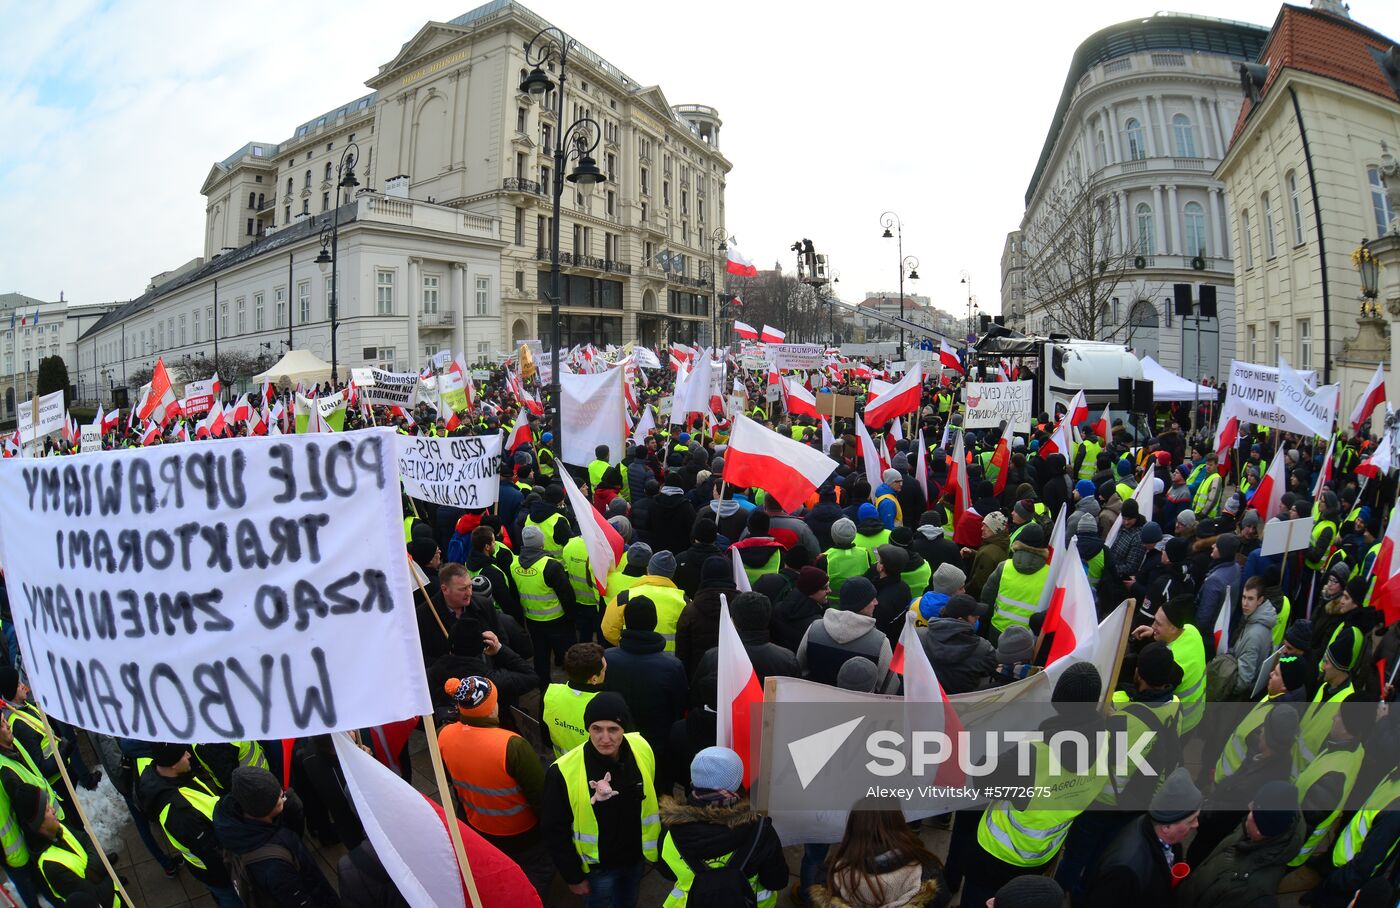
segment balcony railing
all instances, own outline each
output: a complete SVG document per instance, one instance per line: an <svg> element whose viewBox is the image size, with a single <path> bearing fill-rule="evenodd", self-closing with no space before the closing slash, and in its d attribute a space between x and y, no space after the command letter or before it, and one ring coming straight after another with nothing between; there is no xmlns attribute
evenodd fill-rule
<svg viewBox="0 0 1400 908"><path fill-rule="evenodd" d="M632 275L632 268L631 264L609 259L605 260L605 270L618 273Z"/></svg>
<svg viewBox="0 0 1400 908"><path fill-rule="evenodd" d="M707 288L711 285L708 280L701 278L692 278L682 275L671 273L667 273L668 280L686 286L701 288Z"/></svg>
<svg viewBox="0 0 1400 908"><path fill-rule="evenodd" d="M503 190L509 192L516 192L543 195L546 191L540 182L522 178L505 178L503 181Z"/></svg>

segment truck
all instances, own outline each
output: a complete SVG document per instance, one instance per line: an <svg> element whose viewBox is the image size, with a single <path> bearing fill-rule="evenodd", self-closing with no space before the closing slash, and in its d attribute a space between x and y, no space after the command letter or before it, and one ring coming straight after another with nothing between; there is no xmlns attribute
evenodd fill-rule
<svg viewBox="0 0 1400 908"><path fill-rule="evenodd" d="M1052 415L1063 410L1081 389L1093 415L1105 406L1116 407L1119 400L1119 379L1143 380L1142 365L1129 346L1116 343L1070 338L1066 335L1052 334L1048 336L1025 335L992 322L985 334L973 344L973 359L978 374L990 376L1003 358L1021 366L1020 377L1032 379L1037 411Z"/></svg>

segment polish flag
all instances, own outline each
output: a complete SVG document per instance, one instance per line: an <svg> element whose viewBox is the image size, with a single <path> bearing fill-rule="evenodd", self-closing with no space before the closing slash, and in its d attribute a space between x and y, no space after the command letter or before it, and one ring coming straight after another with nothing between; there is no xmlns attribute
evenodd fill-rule
<svg viewBox="0 0 1400 908"><path fill-rule="evenodd" d="M1283 456L1276 456L1265 475L1261 480L1250 500L1252 508L1258 513L1260 521L1265 524L1282 511L1282 496L1285 490L1285 465L1287 458ZM1362 473L1359 465L1356 472ZM1388 440L1381 443L1388 446Z"/></svg>
<svg viewBox="0 0 1400 908"><path fill-rule="evenodd" d="M1052 453L1060 453L1068 459L1072 451L1072 446L1069 436L1069 428L1066 418L1062 417L1048 440L1039 448L1038 455L1042 458L1048 457Z"/></svg>
<svg viewBox="0 0 1400 908"><path fill-rule="evenodd" d="M954 526L961 518L963 513L970 508L970 490L963 434L959 432L954 443L952 455L952 462L948 483L954 490Z"/></svg>
<svg viewBox="0 0 1400 908"><path fill-rule="evenodd" d="M744 568L740 554L740 550L736 547L731 547L731 551L732 569L734 578L735 588L740 592L752 592L752 587L747 574Z"/></svg>
<svg viewBox="0 0 1400 908"><path fill-rule="evenodd" d="M251 416L248 422L249 430L249 434L253 436L261 436L267 434L269 423L269 419L268 410L265 402L261 408L253 408Z"/></svg>
<svg viewBox="0 0 1400 908"><path fill-rule="evenodd" d="M836 439L826 418L824 417L819 417L821 426L821 438L822 450L829 453L831 449L836 443Z"/></svg>
<svg viewBox="0 0 1400 908"><path fill-rule="evenodd" d="M1067 544L1066 517L1069 508L1061 507L1052 528L1049 539L1047 560L1053 563L1054 555L1056 551L1063 551Z"/></svg>
<svg viewBox="0 0 1400 908"><path fill-rule="evenodd" d="M1054 635L1045 663L1047 667L1061 657L1079 654L1086 659L1091 652L1098 627L1098 621L1093 592L1089 585L1087 575L1080 558L1077 546L1066 546L1064 557L1056 560L1062 567L1057 573L1048 612L1043 627L1044 633Z"/></svg>
<svg viewBox="0 0 1400 908"><path fill-rule="evenodd" d="M732 237L727 243L727 255L726 270L728 274L743 277L756 277L758 272L753 263L739 251Z"/></svg>
<svg viewBox="0 0 1400 908"><path fill-rule="evenodd" d="M731 617L727 597L722 595L719 627L716 714L716 744L728 748L739 754L744 766L743 783L748 787L757 775L757 740L755 736L754 722L763 702L763 689Z"/></svg>
<svg viewBox="0 0 1400 908"><path fill-rule="evenodd" d="M513 453L519 448L532 440L527 410L523 406L517 417L516 423L507 438L505 445L507 450Z"/></svg>
<svg viewBox="0 0 1400 908"><path fill-rule="evenodd" d="M990 462L999 469L994 485L995 494L1000 495L1004 490L1008 480L1010 456L1008 437L1004 434L998 442Z"/></svg>
<svg viewBox="0 0 1400 908"><path fill-rule="evenodd" d="M855 424L859 455L862 459L865 474L873 499L875 489L882 483L883 464L878 453L879 449L871 438L863 422L857 420Z"/></svg>
<svg viewBox="0 0 1400 908"><path fill-rule="evenodd" d="M940 339L940 350L939 355L940 363L943 367L951 369L955 371L961 375L965 374L965 369L956 349L947 343L947 341Z"/></svg>
<svg viewBox="0 0 1400 908"><path fill-rule="evenodd" d="M864 412L864 421L867 426L874 427L882 426L886 422L917 411L921 400L923 372L922 363L914 363L905 376L891 388L867 403Z"/></svg>
<svg viewBox="0 0 1400 908"><path fill-rule="evenodd" d="M936 673L917 634L914 612L910 610L905 612L905 623L889 668L903 675L903 695L907 723L911 732L943 731L954 742L959 740L959 733L965 729L937 678ZM939 764L933 781L934 785L958 787L965 781L965 775L956 756L951 755Z"/></svg>
<svg viewBox="0 0 1400 908"><path fill-rule="evenodd" d="M270 381L264 383L261 393L262 400L270 404L274 399L276 394L274 384Z"/></svg>
<svg viewBox="0 0 1400 908"><path fill-rule="evenodd" d="M1386 398L1385 381L1383 366L1378 364L1375 372L1351 413L1351 423L1353 432L1359 432L1361 426L1370 416L1373 410Z"/></svg>
<svg viewBox="0 0 1400 908"><path fill-rule="evenodd" d="M1393 453L1389 433L1383 435L1373 454L1355 468L1355 472L1370 479L1376 479L1381 475L1390 471L1394 465ZM1275 461L1283 459L1275 457ZM1262 482L1260 488L1264 487Z"/></svg>
<svg viewBox="0 0 1400 908"><path fill-rule="evenodd" d="M1332 434L1323 462L1322 468L1319 473L1312 492L1312 498L1314 502L1318 501L1327 483L1333 476L1333 458L1336 435Z"/></svg>
<svg viewBox="0 0 1400 908"><path fill-rule="evenodd" d="M1070 426L1078 426L1088 420L1089 412L1086 399L1083 390L1079 390L1071 401L1068 409Z"/></svg>
<svg viewBox="0 0 1400 908"><path fill-rule="evenodd" d="M1091 425L1098 437L1102 440L1107 440L1109 435L1109 423L1110 408L1106 404L1099 420Z"/></svg>
<svg viewBox="0 0 1400 908"><path fill-rule="evenodd" d="M236 422L246 422L252 418L254 410L248 395L244 394L237 402L233 410L233 420Z"/></svg>
<svg viewBox="0 0 1400 908"><path fill-rule="evenodd" d="M1381 546L1372 568L1374 581L1371 605L1382 612L1385 624L1392 624L1400 619L1400 578L1400 560L1395 549L1400 542L1400 507L1392 511Z"/></svg>
<svg viewBox="0 0 1400 908"><path fill-rule="evenodd" d="M759 336L758 330L743 322L735 320L733 324L733 328L735 335L742 339L749 340L757 340Z"/></svg>
<svg viewBox="0 0 1400 908"><path fill-rule="evenodd" d="M162 358L158 358L152 377L149 391L137 416L142 419L157 419L162 425L178 411L179 404Z"/></svg>
<svg viewBox="0 0 1400 908"><path fill-rule="evenodd" d="M177 441L182 442L189 442L190 438L187 426L181 422L174 436Z"/></svg>
<svg viewBox="0 0 1400 908"><path fill-rule="evenodd" d="M120 409L118 408L101 416L98 421L101 427L101 432L104 434L117 428L120 422Z"/></svg>
<svg viewBox="0 0 1400 908"><path fill-rule="evenodd" d="M617 567L623 555L625 545L620 535L596 508L592 506L578 488L567 470L561 469L559 473L572 510L579 525L579 531L584 540L587 558L596 586L601 594L606 588L608 574Z"/></svg>
<svg viewBox="0 0 1400 908"><path fill-rule="evenodd" d="M761 488L788 511L796 510L838 466L827 455L766 428L742 414L736 414L726 455L722 480L738 487Z"/></svg>
<svg viewBox="0 0 1400 908"><path fill-rule="evenodd" d="M1231 605L1231 600L1228 586L1213 631L1213 637L1216 655L1224 654L1229 652Z"/></svg>
<svg viewBox="0 0 1400 908"><path fill-rule="evenodd" d="M915 468L916 472L915 478L919 485L925 501L929 501L929 495L927 473L927 450L922 427L920 428L917 438L918 445Z"/></svg>
<svg viewBox="0 0 1400 908"><path fill-rule="evenodd" d="M785 339L785 332L781 331L766 324L764 324L762 328L759 340L765 343L782 343Z"/></svg>
<svg viewBox="0 0 1400 908"><path fill-rule="evenodd" d="M1218 461L1218 471L1222 476L1227 473L1230 454L1238 440L1239 428L1239 418L1233 416L1219 425L1215 438L1214 443Z"/></svg>
<svg viewBox="0 0 1400 908"><path fill-rule="evenodd" d="M1140 515L1140 525L1152 520L1155 464L1149 464L1143 478L1135 490L1132 497L1138 504ZM1116 518L1104 541L1105 547L1111 547L1119 534L1122 526L1123 517L1120 513Z"/></svg>
<svg viewBox="0 0 1400 908"><path fill-rule="evenodd" d="M449 416L444 425L445 431L451 431L461 427L461 422L456 411L449 408Z"/></svg>
<svg viewBox="0 0 1400 908"><path fill-rule="evenodd" d="M160 437L160 425L151 420L146 426L141 437L142 446L146 446L151 444Z"/></svg>
<svg viewBox="0 0 1400 908"><path fill-rule="evenodd" d="M800 384L788 380L784 378L782 382L786 395L787 410L790 414L814 417L818 417L815 396Z"/></svg>
<svg viewBox="0 0 1400 908"><path fill-rule="evenodd" d="M631 443L635 446L643 446L648 436L656 427L653 411L650 406L644 407L631 436Z"/></svg>

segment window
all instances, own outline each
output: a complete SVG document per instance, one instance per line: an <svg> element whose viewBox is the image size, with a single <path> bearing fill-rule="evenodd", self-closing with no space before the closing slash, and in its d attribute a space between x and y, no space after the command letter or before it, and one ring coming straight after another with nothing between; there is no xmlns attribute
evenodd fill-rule
<svg viewBox="0 0 1400 908"><path fill-rule="evenodd" d="M322 195L321 203L323 212L329 209L331 204L331 196L329 191L325 191Z"/></svg>
<svg viewBox="0 0 1400 908"><path fill-rule="evenodd" d="M1196 157L1196 145L1192 126L1188 117L1183 114L1178 114L1172 117L1172 124L1175 147L1177 156L1182 157Z"/></svg>
<svg viewBox="0 0 1400 908"><path fill-rule="evenodd" d="M1130 160L1143 160L1147 156L1141 124L1134 118L1129 118L1124 125Z"/></svg>
<svg viewBox="0 0 1400 908"><path fill-rule="evenodd" d="M242 297L238 297L235 304L236 314L236 333L241 335L246 333L246 299Z"/></svg>
<svg viewBox="0 0 1400 908"><path fill-rule="evenodd" d="M1276 256L1276 240L1272 204L1270 195L1266 193L1261 197L1261 216L1263 220L1263 224L1266 258L1271 259Z"/></svg>
<svg viewBox="0 0 1400 908"><path fill-rule="evenodd" d="M286 293L285 288L275 288L274 297L275 327L279 328L286 327L287 323L286 298Z"/></svg>
<svg viewBox="0 0 1400 908"><path fill-rule="evenodd" d="M327 161L324 167L323 181L330 182L333 174L333 166L331 162Z"/></svg>
<svg viewBox="0 0 1400 908"><path fill-rule="evenodd" d="M647 168L643 167L640 171L640 190L643 195L649 195L649 172Z"/></svg>
<svg viewBox="0 0 1400 908"><path fill-rule="evenodd" d="M616 216L616 193L610 189L606 194L606 214L610 216Z"/></svg>
<svg viewBox="0 0 1400 908"><path fill-rule="evenodd" d="M1248 209L1241 209L1241 234L1245 258L1245 267L1251 269L1254 265L1254 242L1252 225Z"/></svg>
<svg viewBox="0 0 1400 908"><path fill-rule="evenodd" d="M423 276L422 297L422 310L423 314L436 315L439 310L439 276L426 274Z"/></svg>
<svg viewBox="0 0 1400 908"><path fill-rule="evenodd" d="M254 295L254 330L260 332L265 329L265 298L264 293L260 292Z"/></svg>
<svg viewBox="0 0 1400 908"><path fill-rule="evenodd" d="M1154 220L1151 206L1146 203L1139 203L1136 208L1137 234L1137 250L1139 254L1145 256L1155 254Z"/></svg>
<svg viewBox="0 0 1400 908"><path fill-rule="evenodd" d="M256 194L250 191L248 203L248 208L254 210L256 209Z"/></svg>
<svg viewBox="0 0 1400 908"><path fill-rule="evenodd" d="M1275 363L1279 360L1281 353L1280 321L1269 322L1270 344L1270 350L1271 356L1269 362Z"/></svg>
<svg viewBox="0 0 1400 908"><path fill-rule="evenodd" d="M311 293L309 280L304 280L297 283L298 324L307 325L311 320Z"/></svg>
<svg viewBox="0 0 1400 908"><path fill-rule="evenodd" d="M255 232L254 219L250 218L246 222L245 234L249 236L253 236Z"/></svg>
<svg viewBox="0 0 1400 908"><path fill-rule="evenodd" d="M1298 369L1309 369L1312 365L1312 340L1310 319L1298 319L1297 324L1298 347L1297 351L1298 363Z"/></svg>
<svg viewBox="0 0 1400 908"><path fill-rule="evenodd" d="M1368 178L1377 236L1385 236L1389 231L1389 225L1394 213L1391 208L1385 192L1385 186L1378 169L1374 167L1368 167Z"/></svg>
<svg viewBox="0 0 1400 908"><path fill-rule="evenodd" d="M1256 325L1248 325L1246 329L1247 345L1248 354L1250 362L1258 362L1257 333Z"/></svg>
<svg viewBox="0 0 1400 908"><path fill-rule="evenodd" d="M304 189L310 190L312 181L312 171L308 168L304 174Z"/></svg>
<svg viewBox="0 0 1400 908"><path fill-rule="evenodd" d="M286 185L286 192L289 196L293 193L294 189L294 182L292 177L288 177Z"/></svg>
<svg viewBox="0 0 1400 908"><path fill-rule="evenodd" d="M1205 257L1207 251L1205 219L1202 206L1195 202L1188 202L1184 208L1184 222L1186 247L1183 251L1188 255Z"/></svg>
<svg viewBox="0 0 1400 908"><path fill-rule="evenodd" d="M525 212L523 207L516 206L514 210L515 217L514 226L514 241L515 245L524 246L525 220Z"/></svg>
<svg viewBox="0 0 1400 908"><path fill-rule="evenodd" d="M184 346L187 342L187 317L184 313L179 316L179 345Z"/></svg>
<svg viewBox="0 0 1400 908"><path fill-rule="evenodd" d="M542 215L537 215L537 248L543 250L547 249L550 238L549 234L547 230L546 217Z"/></svg>
<svg viewBox="0 0 1400 908"><path fill-rule="evenodd" d="M291 209L290 205L286 205L288 206L284 206L284 219L283 221L284 225L290 222L291 218Z"/></svg>
<svg viewBox="0 0 1400 908"><path fill-rule="evenodd" d="M303 198L302 201L302 207L301 214L305 215L309 215L309 198Z"/></svg>
<svg viewBox="0 0 1400 908"><path fill-rule="evenodd" d="M394 283L395 273L390 270L376 270L376 315L394 315Z"/></svg>
<svg viewBox="0 0 1400 908"><path fill-rule="evenodd" d="M475 289L474 293L475 315L484 316L489 313L489 300L490 280L489 276L480 275L475 278Z"/></svg>
<svg viewBox="0 0 1400 908"><path fill-rule="evenodd" d="M193 313L191 318L193 340L196 344L201 342L201 314L198 308ZM125 350L123 350L123 356L125 356Z"/></svg>
<svg viewBox="0 0 1400 908"><path fill-rule="evenodd" d="M395 371L396 363L396 348L392 347L379 347L378 352L381 367L389 371Z"/></svg>
<svg viewBox="0 0 1400 908"><path fill-rule="evenodd" d="M1295 172L1291 171L1286 174L1285 183L1289 198L1293 245L1298 246L1304 244L1304 239L1300 192L1298 188Z"/></svg>
<svg viewBox="0 0 1400 908"><path fill-rule="evenodd" d="M517 119L516 128L518 133L525 133L527 125L527 109L523 107L518 107L517 112Z"/></svg>
<svg viewBox="0 0 1400 908"><path fill-rule="evenodd" d="M525 286L525 272L521 270L516 270L514 273L514 286L517 291L524 292Z"/></svg>

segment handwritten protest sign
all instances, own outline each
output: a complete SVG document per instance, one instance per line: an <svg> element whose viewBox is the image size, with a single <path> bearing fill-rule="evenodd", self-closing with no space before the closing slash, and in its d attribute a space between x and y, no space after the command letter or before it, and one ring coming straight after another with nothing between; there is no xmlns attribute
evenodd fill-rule
<svg viewBox="0 0 1400 908"><path fill-rule="evenodd" d="M1279 384L1278 368L1232 360L1227 396L1221 410L1220 422L1223 423L1232 417L1237 417L1241 423L1267 426L1284 431L1311 435L1311 427L1278 407L1276 401ZM1311 384L1315 384L1315 372L1303 371L1302 376Z"/></svg>
<svg viewBox="0 0 1400 908"><path fill-rule="evenodd" d="M499 492L497 471L503 438L499 435L439 438L400 435L398 455L400 476L405 490L411 498L461 508L486 508L496 503Z"/></svg>
<svg viewBox="0 0 1400 908"><path fill-rule="evenodd" d="M389 372L378 369L371 369L372 385L361 389L361 393L370 404L377 406L399 406L407 409L412 408L416 401L419 377L416 372L401 373Z"/></svg>
<svg viewBox="0 0 1400 908"><path fill-rule="evenodd" d="M34 402L32 398L21 403L16 412L16 419L22 444L27 444L50 433L61 429L66 419L63 390L58 390L42 396L38 400L37 422L34 416Z"/></svg>
<svg viewBox="0 0 1400 908"><path fill-rule="evenodd" d="M190 416L208 413L212 407L215 400L215 379L193 381L186 384L183 406L186 415Z"/></svg>
<svg viewBox="0 0 1400 908"><path fill-rule="evenodd" d="M382 427L337 435L258 437L97 453L75 458L0 462L0 547L15 621L32 687L50 716L92 731L122 737L185 743L299 737L380 724L431 711L403 547L395 433Z"/></svg>
<svg viewBox="0 0 1400 908"><path fill-rule="evenodd" d="M768 344L766 351L768 362L774 368L781 370L789 369L816 370L823 367L823 346L816 344Z"/></svg>
<svg viewBox="0 0 1400 908"><path fill-rule="evenodd" d="M1029 433L1033 399L1032 382L1028 381L1011 382L970 382L965 385L967 412L964 422L966 428L995 428L1006 422L1010 432Z"/></svg>
<svg viewBox="0 0 1400 908"><path fill-rule="evenodd" d="M89 453L101 450L101 430L99 425L81 425L80 434L80 453Z"/></svg>

